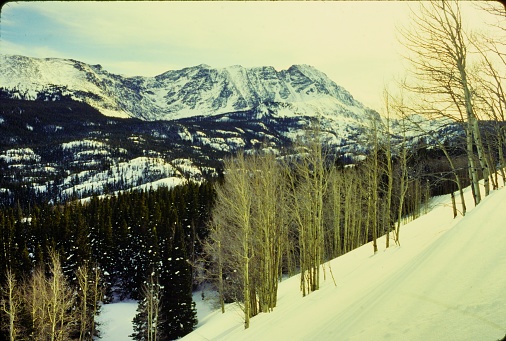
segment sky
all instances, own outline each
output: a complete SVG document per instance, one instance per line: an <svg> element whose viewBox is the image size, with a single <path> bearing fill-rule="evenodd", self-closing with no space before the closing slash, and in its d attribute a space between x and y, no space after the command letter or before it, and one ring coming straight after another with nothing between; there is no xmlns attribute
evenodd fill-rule
<svg viewBox="0 0 506 341"><path fill-rule="evenodd" d="M400 54L402 50L397 31L408 23L410 2L402 1L306 1L302 2L274 1L125 1L62 1L26 2L8 2L2 7L0 19L0 53L22 55L41 58L69 58L92 64L101 64L107 71L128 76L154 76L167 71L202 64L217 68L235 65L247 67L272 66L281 71L295 64L308 64L317 68L367 106L377 110L382 106L382 93L385 85L402 76L406 66ZM471 19L478 24L486 21L484 14L464 1Z"/></svg>

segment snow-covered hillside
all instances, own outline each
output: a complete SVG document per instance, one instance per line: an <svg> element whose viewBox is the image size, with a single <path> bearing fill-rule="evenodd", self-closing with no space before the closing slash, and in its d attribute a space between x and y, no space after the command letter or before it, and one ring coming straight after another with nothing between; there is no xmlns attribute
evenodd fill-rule
<svg viewBox="0 0 506 341"><path fill-rule="evenodd" d="M493 192L477 207L470 210L466 216L453 219L449 196L437 197L432 200L433 209L429 213L406 225L401 230L401 245L384 249L384 239L379 240L380 251L374 255L370 243L324 265L327 279L322 282L321 289L303 298L299 291L299 277L295 276L282 282L279 288L278 305L273 312L260 314L252 319L250 329L244 330L241 312L235 304L227 306L225 315L218 310L205 317L200 316L199 327L183 339L188 340L469 340L499 340L506 334L506 257L505 253L506 237L506 189L501 189ZM467 191L468 207L473 200ZM336 287L330 276L330 268L335 278Z"/></svg>

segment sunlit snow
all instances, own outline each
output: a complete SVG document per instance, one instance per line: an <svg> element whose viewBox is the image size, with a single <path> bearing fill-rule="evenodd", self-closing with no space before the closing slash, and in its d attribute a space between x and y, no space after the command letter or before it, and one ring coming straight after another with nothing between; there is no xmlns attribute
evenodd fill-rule
<svg viewBox="0 0 506 341"><path fill-rule="evenodd" d="M302 299L299 289L299 275L280 283L278 304L272 313L264 313L252 318L250 328L244 331L241 310L235 305L228 305L226 314L216 311L204 319L196 330L183 339L188 340L498 340L506 334L506 258L504 254L506 235L504 230L506 193L504 188L494 192L477 207L469 211L465 218L452 219L452 211L448 196L433 199L434 209L429 213L401 228L401 245L384 249L384 237L379 240L380 251L374 256L369 243L325 265L326 279L319 290ZM469 207L472 201L469 190L466 192ZM338 285L331 280L330 268Z"/></svg>

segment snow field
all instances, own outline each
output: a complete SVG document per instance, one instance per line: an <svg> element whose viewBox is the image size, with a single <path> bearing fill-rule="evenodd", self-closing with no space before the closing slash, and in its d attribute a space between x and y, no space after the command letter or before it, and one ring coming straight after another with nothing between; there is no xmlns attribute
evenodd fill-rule
<svg viewBox="0 0 506 341"><path fill-rule="evenodd" d="M98 322L100 323L99 329L101 330L101 340L114 341L122 341L131 340L128 336L133 333L133 326L132 321L136 313L137 305L138 307L137 301L129 300L104 305L102 306L101 313L98 318Z"/></svg>

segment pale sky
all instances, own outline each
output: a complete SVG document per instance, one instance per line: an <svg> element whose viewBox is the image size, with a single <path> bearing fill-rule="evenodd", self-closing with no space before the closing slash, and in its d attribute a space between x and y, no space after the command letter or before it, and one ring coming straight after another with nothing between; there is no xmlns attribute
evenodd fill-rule
<svg viewBox="0 0 506 341"><path fill-rule="evenodd" d="M318 68L338 84L347 89L355 98L373 109L380 110L384 85L403 75L404 63L399 54L402 48L397 39L397 27L407 25L410 2L387 1L275 2L248 1L244 2L220 1L213 2L167 1L116 1L72 2L46 2L10 2L2 7L0 26L0 53L40 57L71 58L91 64L101 64L107 71L128 76L154 76L169 70L204 64L219 68L234 65L251 66L273 66L278 70L285 69L294 64L308 64ZM485 14L471 6L471 2L463 2L471 19L479 23L485 20Z"/></svg>

